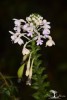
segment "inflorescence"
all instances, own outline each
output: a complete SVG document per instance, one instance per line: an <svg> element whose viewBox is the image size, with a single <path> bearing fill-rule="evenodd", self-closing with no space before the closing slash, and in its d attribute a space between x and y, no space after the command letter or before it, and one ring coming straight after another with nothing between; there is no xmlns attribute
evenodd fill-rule
<svg viewBox="0 0 67 100"><path fill-rule="evenodd" d="M48 39L46 43L46 46L50 46L55 45L54 41L53 41L51 36L50 35L50 31L51 25L50 27L50 22L47 22L47 20L43 19L44 18L37 14L32 14L28 17L26 17L26 21L22 19L15 19L14 17L13 21L14 20L15 27L13 28L14 30L14 32L10 31L8 31L12 34L11 39L14 43L18 43L20 45L24 44L24 40L21 38L24 37L29 41L32 41L30 40L34 41L33 40L36 41L36 45L42 45L44 41L44 39L48 38L46 39Z"/></svg>

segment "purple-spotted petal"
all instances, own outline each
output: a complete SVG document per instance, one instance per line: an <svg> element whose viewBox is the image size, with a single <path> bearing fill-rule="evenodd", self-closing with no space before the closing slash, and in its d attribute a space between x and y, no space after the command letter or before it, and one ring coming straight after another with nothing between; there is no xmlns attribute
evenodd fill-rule
<svg viewBox="0 0 67 100"><path fill-rule="evenodd" d="M44 29L43 32L44 35L49 34L50 34L50 30L46 29Z"/></svg>
<svg viewBox="0 0 67 100"><path fill-rule="evenodd" d="M39 39L35 42L37 42L37 45L42 45L43 44L43 40Z"/></svg>
<svg viewBox="0 0 67 100"><path fill-rule="evenodd" d="M26 35L29 36L31 36L31 38L33 34L34 33L30 32Z"/></svg>

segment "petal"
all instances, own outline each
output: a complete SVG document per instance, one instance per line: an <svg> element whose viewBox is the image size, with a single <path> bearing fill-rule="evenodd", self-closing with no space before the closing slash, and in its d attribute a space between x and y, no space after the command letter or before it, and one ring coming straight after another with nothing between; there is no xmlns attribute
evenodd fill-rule
<svg viewBox="0 0 67 100"><path fill-rule="evenodd" d="M20 45L24 44L23 40L21 39L19 39L18 44Z"/></svg>
<svg viewBox="0 0 67 100"><path fill-rule="evenodd" d="M29 74L29 70L26 70L26 71L25 75L28 76Z"/></svg>
<svg viewBox="0 0 67 100"><path fill-rule="evenodd" d="M17 43L19 40L19 38L16 38L14 41L14 43Z"/></svg>
<svg viewBox="0 0 67 100"><path fill-rule="evenodd" d="M47 22L47 24L50 24L50 22Z"/></svg>
<svg viewBox="0 0 67 100"><path fill-rule="evenodd" d="M52 47L50 46L55 45L55 42L51 39L46 42L46 46Z"/></svg>
<svg viewBox="0 0 67 100"><path fill-rule="evenodd" d="M20 21L26 23L26 21L22 19L20 19Z"/></svg>
<svg viewBox="0 0 67 100"><path fill-rule="evenodd" d="M11 36L11 38L13 41L17 38L16 34L15 34Z"/></svg>
<svg viewBox="0 0 67 100"><path fill-rule="evenodd" d="M43 27L48 28L50 29L52 27L50 25L46 25Z"/></svg>
<svg viewBox="0 0 67 100"><path fill-rule="evenodd" d="M11 31L9 31L10 34L15 34Z"/></svg>
<svg viewBox="0 0 67 100"><path fill-rule="evenodd" d="M27 30L28 26L28 24L26 24L22 26L23 31L24 30Z"/></svg>
<svg viewBox="0 0 67 100"><path fill-rule="evenodd" d="M44 36L46 34L50 34L49 33L45 28L43 31Z"/></svg>
<svg viewBox="0 0 67 100"><path fill-rule="evenodd" d="M31 56L30 55L27 63L26 75L27 77L29 74L30 64L30 60Z"/></svg>
<svg viewBox="0 0 67 100"><path fill-rule="evenodd" d="M44 18L43 23L44 24L47 22Z"/></svg>
<svg viewBox="0 0 67 100"><path fill-rule="evenodd" d="M30 52L30 50L24 47L22 51L22 54L25 55L29 54Z"/></svg>
<svg viewBox="0 0 67 100"><path fill-rule="evenodd" d="M31 38L33 34L34 33L30 32L26 35L29 36L31 36Z"/></svg>
<svg viewBox="0 0 67 100"><path fill-rule="evenodd" d="M43 44L43 40L39 39L35 42L37 42L37 45L42 45Z"/></svg>

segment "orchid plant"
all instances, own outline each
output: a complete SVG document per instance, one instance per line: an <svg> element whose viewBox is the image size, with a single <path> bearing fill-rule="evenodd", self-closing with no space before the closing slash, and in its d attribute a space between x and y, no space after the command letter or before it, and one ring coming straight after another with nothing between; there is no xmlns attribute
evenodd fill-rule
<svg viewBox="0 0 67 100"><path fill-rule="evenodd" d="M46 22L48 21L46 19L42 19L44 18L38 14L32 14L28 17L26 17L26 20L22 19L15 19L14 17L13 21L14 20L15 27L14 28L13 27L14 31L15 32L9 31L11 35L11 41L15 43L18 43L20 46L23 45L22 52L23 58L23 62L22 60L23 64L22 63L21 67L19 67L17 74L18 74L18 78L22 78L23 74L24 73L25 73L26 77L28 77L26 83L26 85L31 85L31 87L37 90L37 92L33 94L34 98L37 100L45 100L45 99L47 96L47 89L45 89L46 86L48 88L49 85L47 84L50 82L46 82L44 81L46 77L47 79L47 75L43 75L43 71L46 69L43 67L41 67L42 62L40 59L39 61L41 54L38 54L39 49L40 51L41 45L45 44L45 47L49 46L50 48L53 45L55 45L55 42L53 41L51 36L50 35L50 31L51 25L50 27L50 22ZM24 72L24 70L26 67L26 71ZM43 41L46 40L46 43ZM33 83L32 81L33 79Z"/></svg>

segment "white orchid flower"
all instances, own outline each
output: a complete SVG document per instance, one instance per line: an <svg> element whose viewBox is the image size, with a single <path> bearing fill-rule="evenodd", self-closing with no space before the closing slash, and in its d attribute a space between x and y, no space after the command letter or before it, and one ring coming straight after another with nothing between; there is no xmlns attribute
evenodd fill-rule
<svg viewBox="0 0 67 100"><path fill-rule="evenodd" d="M25 47L23 47L22 54L24 55L28 55L30 52L30 50Z"/></svg>
<svg viewBox="0 0 67 100"><path fill-rule="evenodd" d="M49 40L50 35L50 31L51 25L50 27L50 22L46 21L48 20L43 19L43 17L38 14L31 14L30 16L26 17L26 21L22 19L15 19L14 17L13 21L14 20L15 27L13 28L15 32L16 33L9 32L12 34L11 38L13 42L14 40L14 43L18 43L19 45L23 44L23 39L21 42L21 38L18 38L19 36L20 35L28 40L27 42L31 40L32 40L36 41L36 45L42 45L44 40L42 40L48 38ZM46 42L46 46L50 46L55 45L54 41L51 40ZM29 50L25 48L23 50L23 54L28 54L29 52ZM40 39L35 39L38 37L42 38ZM16 34L19 33L18 35Z"/></svg>
<svg viewBox="0 0 67 100"><path fill-rule="evenodd" d="M55 43L52 39L49 39L46 43L46 48L47 46L52 47L50 46L55 45Z"/></svg>
<svg viewBox="0 0 67 100"><path fill-rule="evenodd" d="M24 44L24 41L19 37L17 37L14 41L14 43L18 43L20 45Z"/></svg>

